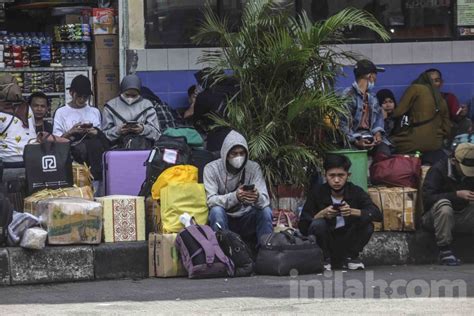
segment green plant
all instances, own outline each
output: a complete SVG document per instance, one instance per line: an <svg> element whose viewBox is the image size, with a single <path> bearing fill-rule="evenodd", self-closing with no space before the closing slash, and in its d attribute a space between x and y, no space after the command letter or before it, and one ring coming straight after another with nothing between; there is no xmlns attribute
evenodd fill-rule
<svg viewBox="0 0 474 316"><path fill-rule="evenodd" d="M334 91L333 86L341 68L340 62L345 58L354 59L354 54L340 50L332 44L343 42L342 30L349 26L358 26L367 28L375 32L385 41L389 38L388 34L375 18L367 12L352 8L348 8L321 22L313 23L304 12L296 17L290 17L277 0L255 0L246 2L239 31L233 33L229 31L228 21L224 18L220 18L208 7L205 12L205 19L194 39L197 44L213 42L218 44L222 49L218 52L211 50L204 52L200 59L202 63L212 64L208 74L223 79L223 71L230 70L240 83L240 91L228 101L227 112L224 118L213 116L216 125L232 127L243 134L248 141L250 149L250 158L259 163L268 183L272 185L285 184L303 185L307 183L309 171L318 164L319 158L328 150L333 148L330 139L340 136L337 127L338 117L345 114L345 99Z"/></svg>

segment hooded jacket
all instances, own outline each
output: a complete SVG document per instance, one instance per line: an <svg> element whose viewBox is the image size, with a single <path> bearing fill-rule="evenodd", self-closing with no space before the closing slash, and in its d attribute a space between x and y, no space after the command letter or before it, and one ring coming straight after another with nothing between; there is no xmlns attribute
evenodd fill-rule
<svg viewBox="0 0 474 316"><path fill-rule="evenodd" d="M144 129L140 135L152 140L158 139L161 133L157 115L152 103L141 96L133 103L129 105L121 96L119 96L107 102L107 104L104 108L102 125L104 133L110 141L116 141L120 136L119 132L124 122L115 115L108 107L108 106L112 108L124 119L128 121L137 121L144 125ZM139 78L134 75L129 75L122 80L121 87L121 93L129 89L135 89L140 92L141 90L141 83ZM141 112L143 114L136 118Z"/></svg>
<svg viewBox="0 0 474 316"><path fill-rule="evenodd" d="M206 165L204 171L204 183L207 196L207 203L209 208L216 206L224 208L229 216L236 217L240 217L249 211L254 207L261 209L270 205L270 202L266 184L259 166L255 161L248 160L248 146L244 137L235 131L231 131L225 139L221 151L221 158ZM229 166L227 162L227 155L232 148L239 145L243 146L247 152L247 160L237 173L233 173L229 171ZM258 199L254 205L244 205L237 199L236 190L242 184L254 184L259 193Z"/></svg>

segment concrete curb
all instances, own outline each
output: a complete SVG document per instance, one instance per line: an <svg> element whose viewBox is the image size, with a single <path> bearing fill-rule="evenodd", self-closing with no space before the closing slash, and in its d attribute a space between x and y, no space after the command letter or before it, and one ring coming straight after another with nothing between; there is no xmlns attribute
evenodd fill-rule
<svg viewBox="0 0 474 316"><path fill-rule="evenodd" d="M95 246L51 246L39 251L29 250L21 248L0 248L0 285L7 285L64 282L87 280L116 279L129 278L148 278L148 250L146 241L132 242L106 243ZM437 247L432 233L421 231L417 232L376 232L367 246L361 256L367 266L382 265L429 264L437 262ZM471 249L474 242L474 236L461 236L456 236L452 247L464 262L474 262L474 254Z"/></svg>
<svg viewBox="0 0 474 316"><path fill-rule="evenodd" d="M9 262L11 274L11 285L22 284L65 282L94 279L93 251L91 246L61 246L59 247L48 247L42 250L31 250L18 247L12 248L8 248Z"/></svg>
<svg viewBox="0 0 474 316"><path fill-rule="evenodd" d="M94 271L95 279L109 279L132 278L143 278L148 277L148 248L147 241L140 241L138 242L106 243L94 246Z"/></svg>

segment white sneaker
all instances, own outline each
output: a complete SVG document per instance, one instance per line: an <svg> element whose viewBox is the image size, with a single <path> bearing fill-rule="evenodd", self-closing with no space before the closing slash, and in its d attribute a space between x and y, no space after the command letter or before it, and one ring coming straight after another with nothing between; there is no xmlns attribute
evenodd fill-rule
<svg viewBox="0 0 474 316"><path fill-rule="evenodd" d="M355 259L347 258L347 269L352 270L363 270L365 269L365 265L364 264L361 260L357 258Z"/></svg>
<svg viewBox="0 0 474 316"><path fill-rule="evenodd" d="M331 271L332 268L330 259L325 259L323 265L325 271Z"/></svg>

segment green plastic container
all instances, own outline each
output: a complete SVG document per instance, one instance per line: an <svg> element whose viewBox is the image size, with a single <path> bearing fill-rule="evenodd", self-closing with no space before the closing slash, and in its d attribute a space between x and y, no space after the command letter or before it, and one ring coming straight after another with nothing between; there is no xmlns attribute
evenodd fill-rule
<svg viewBox="0 0 474 316"><path fill-rule="evenodd" d="M368 190L368 157L367 150L355 150L349 149L347 150L343 150L331 151L330 153L336 154L340 154L346 156L351 161L352 165L350 170L351 174L350 181L354 184L359 186L366 191Z"/></svg>

